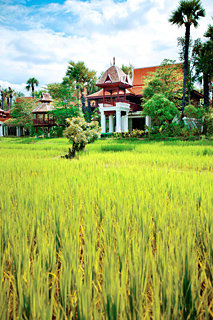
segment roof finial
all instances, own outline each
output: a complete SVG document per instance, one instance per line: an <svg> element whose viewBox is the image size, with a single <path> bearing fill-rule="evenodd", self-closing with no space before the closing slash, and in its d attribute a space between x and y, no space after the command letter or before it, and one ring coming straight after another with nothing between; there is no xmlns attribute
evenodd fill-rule
<svg viewBox="0 0 213 320"><path fill-rule="evenodd" d="M115 57L113 57L113 64L115 67Z"/></svg>

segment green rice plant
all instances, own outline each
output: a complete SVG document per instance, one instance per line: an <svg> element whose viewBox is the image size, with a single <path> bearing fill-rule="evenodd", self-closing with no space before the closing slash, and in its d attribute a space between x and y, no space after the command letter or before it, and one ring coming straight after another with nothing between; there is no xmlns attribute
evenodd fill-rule
<svg viewBox="0 0 213 320"><path fill-rule="evenodd" d="M212 144L207 141L185 142L181 141L158 142L110 140L100 140L92 145L76 159L69 161L60 158L66 151L68 144L65 139L32 140L32 143L24 143L22 139L1 138L0 143L0 177L1 181L0 206L0 319L7 319L181 319L210 319L213 315L212 305L213 301L213 226L212 213L213 175ZM114 148L126 152L112 152Z"/></svg>

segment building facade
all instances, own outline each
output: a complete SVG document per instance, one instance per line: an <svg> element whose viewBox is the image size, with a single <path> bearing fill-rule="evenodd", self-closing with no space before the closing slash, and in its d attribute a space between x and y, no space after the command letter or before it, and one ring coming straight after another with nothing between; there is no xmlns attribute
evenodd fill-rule
<svg viewBox="0 0 213 320"><path fill-rule="evenodd" d="M145 117L141 115L142 108L141 104L142 92L146 78L152 73L156 72L159 66L134 69L133 72L133 80L120 69L115 64L106 70L96 85L101 89L93 94L87 96L92 110L98 108L101 115L101 121L102 133L111 132L122 132L131 131L135 129L145 130L145 126L151 126L151 120L149 116ZM202 96L199 92L193 90L193 104L197 106Z"/></svg>

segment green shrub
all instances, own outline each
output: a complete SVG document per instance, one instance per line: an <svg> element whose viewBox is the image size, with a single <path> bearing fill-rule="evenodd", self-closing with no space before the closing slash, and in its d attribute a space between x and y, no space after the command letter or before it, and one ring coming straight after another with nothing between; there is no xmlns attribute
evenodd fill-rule
<svg viewBox="0 0 213 320"><path fill-rule="evenodd" d="M133 138L140 138L144 136L145 135L145 131L143 130L135 129L134 128L130 134L130 137Z"/></svg>
<svg viewBox="0 0 213 320"><path fill-rule="evenodd" d="M205 122L206 134L210 136L213 135L213 115L211 114L207 114L205 118Z"/></svg>
<svg viewBox="0 0 213 320"><path fill-rule="evenodd" d="M191 118L200 119L204 116L205 110L202 108L196 108L196 107L192 105L189 105L185 107L184 112L185 117Z"/></svg>

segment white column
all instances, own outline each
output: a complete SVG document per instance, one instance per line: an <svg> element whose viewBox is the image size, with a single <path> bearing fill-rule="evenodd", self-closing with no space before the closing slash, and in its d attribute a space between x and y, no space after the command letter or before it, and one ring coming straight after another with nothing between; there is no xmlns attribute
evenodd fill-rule
<svg viewBox="0 0 213 320"><path fill-rule="evenodd" d="M145 121L146 126L150 127L151 125L151 120L150 116L146 116Z"/></svg>
<svg viewBox="0 0 213 320"><path fill-rule="evenodd" d="M16 127L16 135L17 137L21 136L21 132L20 127Z"/></svg>
<svg viewBox="0 0 213 320"><path fill-rule="evenodd" d="M113 123L113 115L109 115L109 131L110 133L114 132Z"/></svg>
<svg viewBox="0 0 213 320"><path fill-rule="evenodd" d="M6 125L4 128L4 136L8 136L8 127Z"/></svg>
<svg viewBox="0 0 213 320"><path fill-rule="evenodd" d="M103 110L102 112L101 110L101 127L102 129L101 133L106 133L106 117Z"/></svg>
<svg viewBox="0 0 213 320"><path fill-rule="evenodd" d="M128 132L128 114L126 111L126 115L124 117L124 132Z"/></svg>
<svg viewBox="0 0 213 320"><path fill-rule="evenodd" d="M121 132L121 111L120 110L116 110L116 132Z"/></svg>
<svg viewBox="0 0 213 320"><path fill-rule="evenodd" d="M0 137L3 137L3 126L4 125L0 124Z"/></svg>
<svg viewBox="0 0 213 320"><path fill-rule="evenodd" d="M132 131L132 118L128 118L128 125L129 131Z"/></svg>

